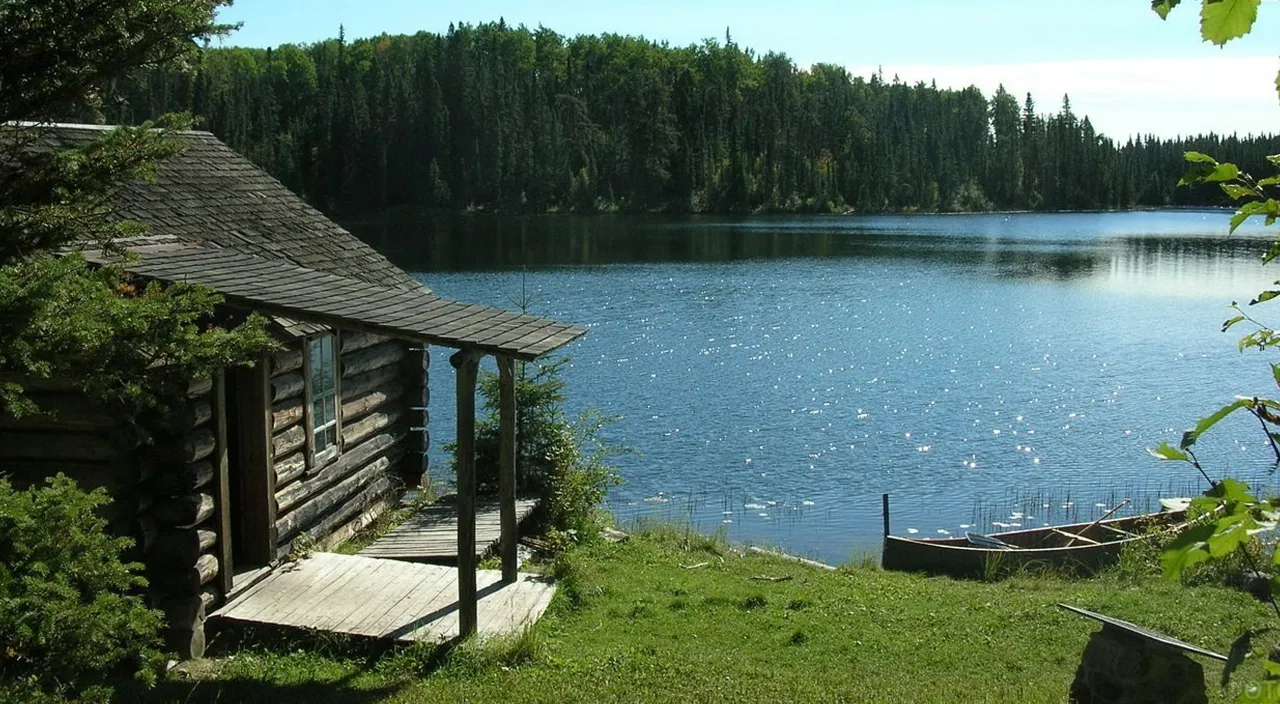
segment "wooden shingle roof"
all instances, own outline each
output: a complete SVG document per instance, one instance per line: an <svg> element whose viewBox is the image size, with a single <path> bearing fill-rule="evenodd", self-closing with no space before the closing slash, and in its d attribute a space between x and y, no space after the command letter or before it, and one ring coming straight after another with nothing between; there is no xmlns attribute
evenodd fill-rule
<svg viewBox="0 0 1280 704"><path fill-rule="evenodd" d="M205 131L179 132L185 151L157 165L155 182L127 183L118 196L117 216L146 224L148 236L117 244L138 256L126 259L105 251L82 251L91 262L117 264L140 276L167 282L187 282L210 286L222 294L229 304L267 314L286 335L305 335L332 325L416 341L530 360L540 356L586 333L585 329L534 316L440 298L367 245L297 197L287 187ZM60 124L40 127L40 141L47 149L99 140L110 127Z"/></svg>
<svg viewBox="0 0 1280 704"><path fill-rule="evenodd" d="M158 164L155 181L127 183L118 196L118 216L146 224L150 235L175 237L186 242L203 242L269 259L283 260L303 267L395 289L417 289L423 286L367 245L301 199L273 177L206 131L183 131L175 136L186 146L183 152ZM71 145L101 139L108 126L58 124L41 128L41 141L50 146Z"/></svg>
<svg viewBox="0 0 1280 704"><path fill-rule="evenodd" d="M424 288L410 289L389 288L303 267L277 258L266 258L227 248L181 242L168 238L149 238L128 248L136 256L130 259L98 250L82 252L91 262L116 264L142 277L168 282L185 282L209 286L220 292L230 304L293 320L347 328L433 344L529 360L537 358L585 334L585 329L545 318L441 298Z"/></svg>

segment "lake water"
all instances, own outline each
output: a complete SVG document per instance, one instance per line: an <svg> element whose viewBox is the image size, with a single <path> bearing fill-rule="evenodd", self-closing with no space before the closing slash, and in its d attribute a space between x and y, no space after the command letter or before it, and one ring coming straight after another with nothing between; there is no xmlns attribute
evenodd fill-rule
<svg viewBox="0 0 1280 704"><path fill-rule="evenodd" d="M1193 469L1150 459L1144 448L1176 441L1195 420L1239 395L1274 392L1265 356L1238 353L1234 335L1219 332L1231 299L1247 300L1280 273L1258 264L1265 232L1254 227L1227 238L1224 212L1143 212L1139 213L725 218L606 217L444 218L351 227L444 296L509 307L527 299L538 314L586 325L591 333L565 350L573 359L565 372L574 408L595 407L621 417L609 435L639 452L617 459L626 484L611 493L608 506L623 522L646 513L692 522L703 530L725 529L732 540L765 543L837 563L879 549L882 493L891 494L893 533L932 536L1092 518L1124 497L1145 509L1158 497L1200 491ZM1258 485L1273 483L1264 435L1243 415L1201 441L1200 456L1212 473L1241 475ZM453 374L443 350L432 359L432 456L437 481L447 465L439 449L453 434Z"/></svg>

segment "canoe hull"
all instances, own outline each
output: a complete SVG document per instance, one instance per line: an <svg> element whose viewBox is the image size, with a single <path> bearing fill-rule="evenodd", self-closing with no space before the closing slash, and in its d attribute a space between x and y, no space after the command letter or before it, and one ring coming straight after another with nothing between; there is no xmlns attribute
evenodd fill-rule
<svg viewBox="0 0 1280 704"><path fill-rule="evenodd" d="M1118 561L1121 552L1127 544L1167 531L1184 519L1184 512L1171 512L1108 520L1096 524L1084 523L991 534L995 537L1020 549L990 549L973 546L964 538L938 539L912 539L889 535L885 537L882 556L882 567L887 570L919 572L963 578L989 578L1027 570L1048 569L1083 575L1091 574ZM1061 533L1082 534L1095 543L1078 542L1068 547L1069 537Z"/></svg>

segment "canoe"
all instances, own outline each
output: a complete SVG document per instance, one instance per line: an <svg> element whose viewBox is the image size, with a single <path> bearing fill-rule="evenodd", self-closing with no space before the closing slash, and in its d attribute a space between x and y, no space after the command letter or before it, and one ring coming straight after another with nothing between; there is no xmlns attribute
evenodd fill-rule
<svg viewBox="0 0 1280 704"><path fill-rule="evenodd" d="M1178 529L1185 520L1185 512L1180 510L1098 521L944 539L885 536L881 564L885 570L919 572L963 578L981 578L1008 574L1024 569L1050 569L1086 575L1116 562L1126 544Z"/></svg>

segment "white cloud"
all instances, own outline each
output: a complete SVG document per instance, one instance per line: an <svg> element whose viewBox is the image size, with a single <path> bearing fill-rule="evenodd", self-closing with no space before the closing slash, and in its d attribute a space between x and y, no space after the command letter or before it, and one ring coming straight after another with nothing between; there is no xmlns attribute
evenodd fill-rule
<svg viewBox="0 0 1280 704"><path fill-rule="evenodd" d="M888 81L895 75L907 83L936 80L939 87L960 88L975 85L989 96L1002 84L1020 100L1031 91L1039 112L1057 112L1064 94L1070 95L1073 113L1087 115L1098 130L1120 140L1132 134L1156 134L1162 136L1207 133L1280 133L1280 108L1275 89L1275 79L1280 60L1270 57L1222 57L1201 58L1089 60L1013 64L849 66L850 72L867 77L880 68Z"/></svg>

